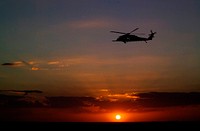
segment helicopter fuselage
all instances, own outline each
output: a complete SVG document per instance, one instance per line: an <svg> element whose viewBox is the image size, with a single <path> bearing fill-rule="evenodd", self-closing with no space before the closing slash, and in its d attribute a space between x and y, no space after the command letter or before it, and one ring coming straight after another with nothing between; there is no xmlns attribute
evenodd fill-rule
<svg viewBox="0 0 200 131"><path fill-rule="evenodd" d="M137 41L145 41L149 39L147 38L139 37L135 35L121 35L123 36L119 36L115 41L120 41L126 43L126 42Z"/></svg>

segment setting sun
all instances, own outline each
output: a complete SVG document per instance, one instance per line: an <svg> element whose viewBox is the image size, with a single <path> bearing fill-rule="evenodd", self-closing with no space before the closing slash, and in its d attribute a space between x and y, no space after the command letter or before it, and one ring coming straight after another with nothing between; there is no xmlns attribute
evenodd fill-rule
<svg viewBox="0 0 200 131"><path fill-rule="evenodd" d="M115 122L126 122L127 120L127 113L126 113L122 111L118 111L111 113L109 116L110 121Z"/></svg>
<svg viewBox="0 0 200 131"><path fill-rule="evenodd" d="M118 114L115 116L116 120L120 120L121 118L122 117Z"/></svg>

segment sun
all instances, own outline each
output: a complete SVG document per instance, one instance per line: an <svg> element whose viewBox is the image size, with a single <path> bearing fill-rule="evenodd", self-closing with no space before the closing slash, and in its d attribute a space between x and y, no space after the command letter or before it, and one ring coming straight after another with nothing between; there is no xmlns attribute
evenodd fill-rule
<svg viewBox="0 0 200 131"><path fill-rule="evenodd" d="M127 119L127 113L126 113L122 111L119 111L115 112L111 112L113 113L109 114L109 117L110 121L115 122L125 122Z"/></svg>
<svg viewBox="0 0 200 131"><path fill-rule="evenodd" d="M120 120L121 119L121 115L117 114L115 117L116 120Z"/></svg>

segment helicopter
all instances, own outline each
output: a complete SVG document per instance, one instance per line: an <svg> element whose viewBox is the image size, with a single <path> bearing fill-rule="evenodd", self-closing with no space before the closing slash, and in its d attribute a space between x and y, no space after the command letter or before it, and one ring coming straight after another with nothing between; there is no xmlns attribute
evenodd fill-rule
<svg viewBox="0 0 200 131"><path fill-rule="evenodd" d="M121 32L115 31L109 31L112 33L124 34L120 36L115 40L111 40L114 42L122 42L126 44L128 42L141 41L145 41L147 44L147 40L148 41L153 39L155 34L157 33L152 31L153 30L149 31L152 32L148 35L150 36L146 38L145 37L141 37L134 35L132 35L133 32L139 29L140 28L137 28L128 33Z"/></svg>

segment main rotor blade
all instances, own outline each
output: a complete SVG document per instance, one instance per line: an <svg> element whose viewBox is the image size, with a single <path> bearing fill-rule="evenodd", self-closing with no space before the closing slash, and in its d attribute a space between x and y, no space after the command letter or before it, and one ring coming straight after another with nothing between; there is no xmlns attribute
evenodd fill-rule
<svg viewBox="0 0 200 131"><path fill-rule="evenodd" d="M115 31L109 31L112 33L116 33L123 34L127 34L127 33Z"/></svg>
<svg viewBox="0 0 200 131"><path fill-rule="evenodd" d="M128 34L130 34L135 31L139 29L140 28L137 28L135 29Z"/></svg>
<svg viewBox="0 0 200 131"><path fill-rule="evenodd" d="M144 33L134 33L132 34L141 35L147 35Z"/></svg>

